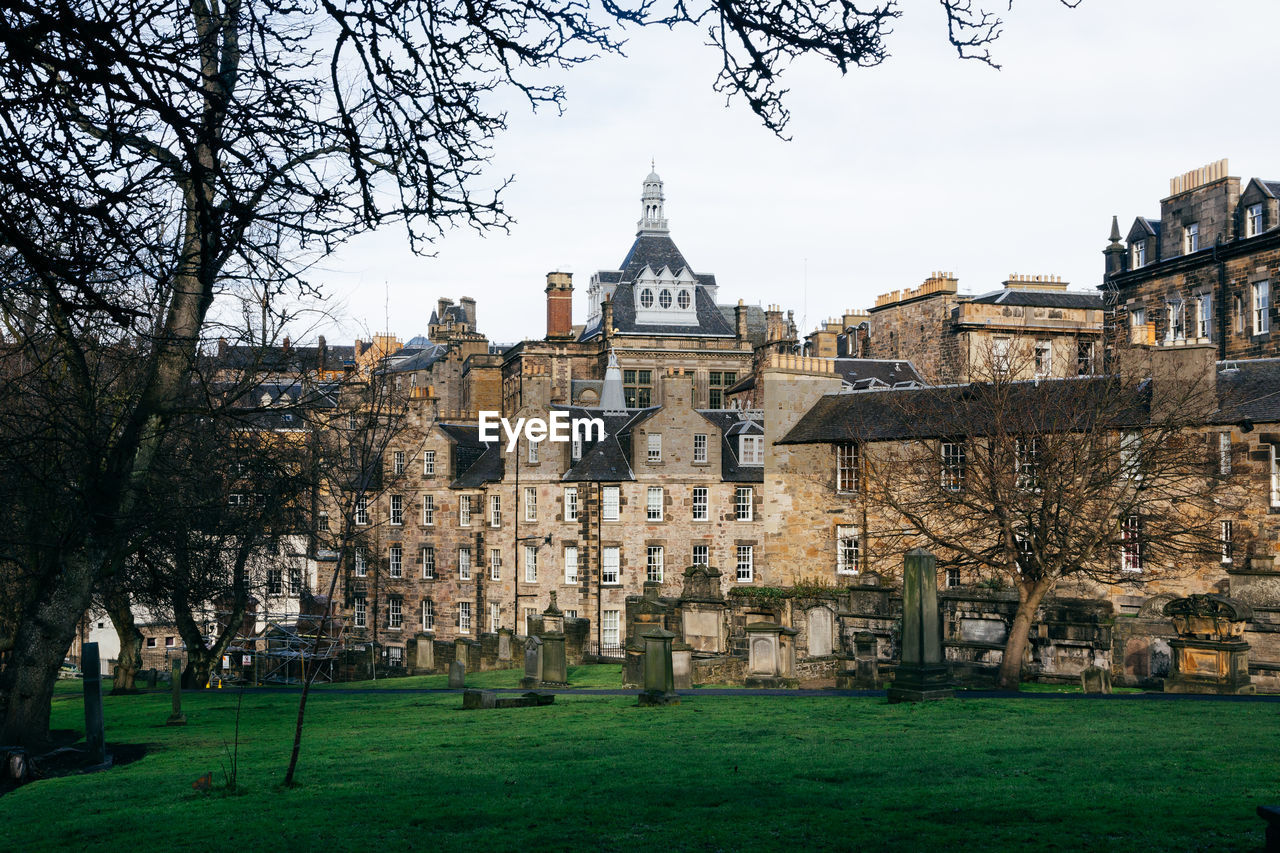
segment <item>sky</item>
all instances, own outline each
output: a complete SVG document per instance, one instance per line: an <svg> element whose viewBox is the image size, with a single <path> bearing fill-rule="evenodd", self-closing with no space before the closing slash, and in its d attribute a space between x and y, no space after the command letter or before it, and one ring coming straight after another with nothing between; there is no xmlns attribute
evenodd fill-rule
<svg viewBox="0 0 1280 853"><path fill-rule="evenodd" d="M574 273L574 323L586 321L586 291L592 272L617 268L634 239L642 184L652 162L663 180L671 235L696 273L716 274L722 303L777 304L794 311L802 334L849 309L869 309L879 293L917 286L934 271L953 271L963 293L998 289L1010 273L1057 275L1079 291L1099 284L1112 214L1119 215L1123 234L1137 215L1157 216L1171 177L1226 157L1234 176L1280 179L1280 115L1270 96L1277 59L1270 42L1280 27L1280 4L1272 0L1085 0L1074 10L1050 0L993 1L1006 26L993 51L1001 70L955 57L940 5L908 0L888 44L891 55L881 66L840 75L832 66L806 59L786 71L791 141L778 140L741 102L727 102L712 90L718 58L698 31L631 31L626 57L602 59L563 74L567 97L564 115L512 103L507 130L498 139L485 187L514 176L504 201L515 222L509 233L451 230L434 244L434 257L413 256L403 231L391 225L353 240L309 272L327 296L330 316L305 331L337 343L383 331L407 340L423 333L438 297L475 297L479 329L493 341L511 342L545 335L545 274L554 270Z"/></svg>

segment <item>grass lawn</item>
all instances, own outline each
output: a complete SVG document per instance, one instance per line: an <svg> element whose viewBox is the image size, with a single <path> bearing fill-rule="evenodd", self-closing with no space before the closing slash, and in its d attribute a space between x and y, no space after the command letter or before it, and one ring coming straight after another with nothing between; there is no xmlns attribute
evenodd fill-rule
<svg viewBox="0 0 1280 853"><path fill-rule="evenodd" d="M236 689L184 694L187 727L167 728L168 693L106 699L107 741L149 744L145 758L107 773L40 781L0 798L0 850L111 849L167 850L634 849L746 850L789 849L1096 849L1257 850L1263 843L1263 823L1253 812L1260 802L1280 802L1280 704L1207 701L954 700L923 705L889 705L882 699L693 696L675 708L638 708L631 697L558 696L553 707L465 712L459 694L341 694L322 689L312 696L297 789L281 789L297 695L255 691L242 697L239 791L223 790L224 745L233 737ZM54 700L54 728L82 728L82 702L68 687ZM617 666L574 670L571 680L601 686L618 684ZM506 686L519 672L470 675L478 686ZM437 677L379 682L382 687L436 686ZM193 791L195 778L214 772L215 791Z"/></svg>

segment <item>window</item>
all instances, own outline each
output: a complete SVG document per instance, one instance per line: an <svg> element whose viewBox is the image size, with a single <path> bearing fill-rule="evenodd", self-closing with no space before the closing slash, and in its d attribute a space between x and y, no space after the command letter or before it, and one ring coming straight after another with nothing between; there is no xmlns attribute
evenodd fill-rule
<svg viewBox="0 0 1280 853"><path fill-rule="evenodd" d="M1166 303L1166 329L1165 340L1181 340L1186 338L1184 303L1181 298L1177 298L1172 301Z"/></svg>
<svg viewBox="0 0 1280 853"><path fill-rule="evenodd" d="M564 584L575 584L579 583L578 569L578 548L575 546L565 546L563 559L564 567Z"/></svg>
<svg viewBox="0 0 1280 853"><path fill-rule="evenodd" d="M709 408L714 409L724 408L724 390L736 383L736 372L712 371L709 374Z"/></svg>
<svg viewBox="0 0 1280 853"><path fill-rule="evenodd" d="M659 304L662 309L666 309L670 307L672 303L672 295L669 289L663 288L659 294Z"/></svg>
<svg viewBox="0 0 1280 853"><path fill-rule="evenodd" d="M688 309L691 303L691 293L686 289L682 289L678 292L677 299L677 303L680 309Z"/></svg>
<svg viewBox="0 0 1280 853"><path fill-rule="evenodd" d="M620 610L603 610L601 629L602 627L601 641L603 646L616 648L620 645L619 624Z"/></svg>
<svg viewBox="0 0 1280 853"><path fill-rule="evenodd" d="M534 633L533 628L534 621L537 616L537 612L535 608L531 607L526 607L524 610L524 622L526 629L526 633L531 635Z"/></svg>
<svg viewBox="0 0 1280 853"><path fill-rule="evenodd" d="M1049 340L1037 340L1035 344L1034 353L1034 363L1035 375L1038 377L1049 377L1052 373L1052 342Z"/></svg>
<svg viewBox="0 0 1280 853"><path fill-rule="evenodd" d="M489 521L490 527L497 528L501 526L501 495L494 494L489 496L489 504L490 514Z"/></svg>
<svg viewBox="0 0 1280 853"><path fill-rule="evenodd" d="M758 435L744 435L739 437L739 446L740 464L754 466L763 465L764 460L763 445L763 437Z"/></svg>
<svg viewBox="0 0 1280 853"><path fill-rule="evenodd" d="M347 428L350 430L355 430L358 428L358 424L357 417L355 413L349 413L347 421Z"/></svg>
<svg viewBox="0 0 1280 853"><path fill-rule="evenodd" d="M471 580L471 552L469 548L460 548L458 551L458 574L459 580L466 581Z"/></svg>
<svg viewBox="0 0 1280 853"><path fill-rule="evenodd" d="M175 641L175 637L171 636L165 636L165 646L168 648L172 648L176 645Z"/></svg>
<svg viewBox="0 0 1280 853"><path fill-rule="evenodd" d="M402 600L398 598L390 598L388 601L388 628L392 630L399 630L402 626Z"/></svg>
<svg viewBox="0 0 1280 853"><path fill-rule="evenodd" d="M301 576L298 570L295 568L290 570L289 575L289 594L292 596L297 596L301 594Z"/></svg>
<svg viewBox="0 0 1280 853"><path fill-rule="evenodd" d="M399 667L403 666L403 648L395 646L390 646L387 648L388 660L388 665L392 667Z"/></svg>
<svg viewBox="0 0 1280 853"><path fill-rule="evenodd" d="M538 464L539 460L539 449L540 441L528 440L527 461L530 464Z"/></svg>
<svg viewBox="0 0 1280 853"><path fill-rule="evenodd" d="M708 463L707 444L707 434L695 434L693 437L693 462L697 464Z"/></svg>
<svg viewBox="0 0 1280 853"><path fill-rule="evenodd" d="M994 376L998 377L1008 372L1010 368L1010 359L1011 339L1006 337L994 337L992 341L991 353L992 359L991 367Z"/></svg>
<svg viewBox="0 0 1280 853"><path fill-rule="evenodd" d="M664 491L662 487L648 487L647 491L646 510L646 517L647 521L663 521Z"/></svg>
<svg viewBox="0 0 1280 853"><path fill-rule="evenodd" d="M1140 240L1131 244L1130 248L1131 258L1131 269L1138 269L1146 264L1146 240Z"/></svg>
<svg viewBox="0 0 1280 853"><path fill-rule="evenodd" d="M620 486L604 486L602 490L602 517L604 521L619 521Z"/></svg>
<svg viewBox="0 0 1280 853"><path fill-rule="evenodd" d="M735 488L735 510L736 520L741 521L753 521L753 504L754 492L753 487L749 486Z"/></svg>
<svg viewBox="0 0 1280 853"><path fill-rule="evenodd" d="M605 584L619 584L620 568L620 549L616 546L607 546L602 549L602 565L601 582Z"/></svg>
<svg viewBox="0 0 1280 853"><path fill-rule="evenodd" d="M152 648L156 647L157 641L156 637L152 636L146 638L146 645L148 648Z"/></svg>
<svg viewBox="0 0 1280 853"><path fill-rule="evenodd" d="M421 627L423 631L434 631L435 623L435 617L434 602L428 599L424 599L421 603Z"/></svg>
<svg viewBox="0 0 1280 853"><path fill-rule="evenodd" d="M1184 226L1184 254L1194 253L1200 249L1200 235L1198 223L1190 223Z"/></svg>
<svg viewBox="0 0 1280 853"><path fill-rule="evenodd" d="M398 544L394 544L389 547L389 576L392 578L399 578L403 577L403 554L402 545Z"/></svg>
<svg viewBox="0 0 1280 853"><path fill-rule="evenodd" d="M1124 517L1121 527L1120 565L1121 571L1140 572L1142 568L1141 520L1139 516L1132 515Z"/></svg>
<svg viewBox="0 0 1280 853"><path fill-rule="evenodd" d="M400 475L404 473L405 467L405 451L398 450L393 452L393 475Z"/></svg>
<svg viewBox="0 0 1280 853"><path fill-rule="evenodd" d="M422 509L422 525L427 526L434 525L435 519L435 503L433 495L424 495Z"/></svg>
<svg viewBox="0 0 1280 853"><path fill-rule="evenodd" d="M436 579L436 567L435 550L434 546L423 546L420 550L420 562L422 577L424 579Z"/></svg>
<svg viewBox="0 0 1280 853"><path fill-rule="evenodd" d="M1019 574L1029 572L1033 564L1034 556L1032 539L1028 536L1017 532L1014 536L1015 552L1015 567Z"/></svg>
<svg viewBox="0 0 1280 853"><path fill-rule="evenodd" d="M537 522L537 491L536 487L526 487L524 491L524 520L528 522Z"/></svg>
<svg viewBox="0 0 1280 853"><path fill-rule="evenodd" d="M736 580L741 583L749 583L753 581L754 545L736 545Z"/></svg>
<svg viewBox="0 0 1280 853"><path fill-rule="evenodd" d="M1224 564L1231 564L1233 560L1232 540L1233 534L1233 522L1230 520L1222 520L1220 523L1220 539L1221 561Z"/></svg>
<svg viewBox="0 0 1280 853"><path fill-rule="evenodd" d="M654 301L652 288L646 287L640 291L640 303L642 308L651 308Z"/></svg>
<svg viewBox="0 0 1280 853"><path fill-rule="evenodd" d="M954 567L949 567L946 569L945 582L946 588L954 588L960 586L961 581L959 569Z"/></svg>
<svg viewBox="0 0 1280 853"><path fill-rule="evenodd" d="M436 452L433 450L425 450L423 453L423 473L425 477L435 477L435 460Z"/></svg>
<svg viewBox="0 0 1280 853"><path fill-rule="evenodd" d="M317 522L317 528L318 532L326 532L330 530L329 516L328 512L324 510L318 511Z"/></svg>
<svg viewBox="0 0 1280 853"><path fill-rule="evenodd" d="M837 463L836 480L836 491L843 493L855 493L858 488L858 479L860 463L858 445L851 443L836 444L836 459Z"/></svg>
<svg viewBox="0 0 1280 853"><path fill-rule="evenodd" d="M1263 281L1253 282L1251 286L1252 293L1253 335L1266 334L1269 330L1269 281Z"/></svg>
<svg viewBox="0 0 1280 853"><path fill-rule="evenodd" d="M360 525L367 525L369 522L368 509L368 499L366 495L361 495L356 499L355 510L355 524Z"/></svg>
<svg viewBox="0 0 1280 853"><path fill-rule="evenodd" d="M941 465L940 483L943 489L951 491L958 491L962 489L964 484L966 461L964 444L959 442L943 442L940 447Z"/></svg>
<svg viewBox="0 0 1280 853"><path fill-rule="evenodd" d="M1270 505L1273 507L1280 507L1280 467L1278 467L1277 452L1277 446L1274 444L1268 444L1270 483Z"/></svg>
<svg viewBox="0 0 1280 853"><path fill-rule="evenodd" d="M525 582L537 582L537 548L533 545L525 545Z"/></svg>
<svg viewBox="0 0 1280 853"><path fill-rule="evenodd" d="M357 548L354 550L353 561L354 575L357 577L365 577L367 574L367 563L363 548Z"/></svg>
<svg viewBox="0 0 1280 853"><path fill-rule="evenodd" d="M1249 206L1246 210L1245 225L1245 237L1251 237L1256 236L1262 232L1263 228L1263 205L1260 203Z"/></svg>
<svg viewBox="0 0 1280 853"><path fill-rule="evenodd" d="M1141 450L1141 434L1133 431L1127 431L1122 434L1120 442L1119 455L1120 472L1122 477L1129 480L1140 480L1142 459Z"/></svg>
<svg viewBox="0 0 1280 853"><path fill-rule="evenodd" d="M860 546L857 528L850 525L841 525L836 527L836 570L838 574L856 575L860 568Z"/></svg>
<svg viewBox="0 0 1280 853"><path fill-rule="evenodd" d="M470 526L471 518L471 496L465 495L459 496L459 526L466 527Z"/></svg>
<svg viewBox="0 0 1280 853"><path fill-rule="evenodd" d="M652 393L652 372L648 370L623 370L624 399L626 408L647 408L651 405Z"/></svg>
<svg viewBox="0 0 1280 853"><path fill-rule="evenodd" d="M1092 341L1077 341L1077 350L1076 371L1078 375L1091 375L1094 371L1093 367L1094 359L1094 345Z"/></svg>
<svg viewBox="0 0 1280 853"><path fill-rule="evenodd" d="M1038 437L1015 438L1015 461L1016 487L1025 490L1036 490L1040 489L1038 460L1039 450L1039 444Z"/></svg>
<svg viewBox="0 0 1280 853"><path fill-rule="evenodd" d="M1197 338L1212 338L1212 297L1208 294L1203 294L1195 298L1195 332Z"/></svg>
<svg viewBox="0 0 1280 853"><path fill-rule="evenodd" d="M501 550L497 548L491 548L489 560L489 576L490 580L497 581L501 579Z"/></svg>
<svg viewBox="0 0 1280 853"><path fill-rule="evenodd" d="M1244 300L1241 294L1234 294L1233 302L1234 329L1236 333L1243 333L1245 325L1245 317Z"/></svg>
<svg viewBox="0 0 1280 853"><path fill-rule="evenodd" d="M367 627L367 604L365 596L359 595L354 597L353 606L354 627L358 628L363 628Z"/></svg>
<svg viewBox="0 0 1280 853"><path fill-rule="evenodd" d="M692 521L705 521L709 520L708 502L708 489L705 487L695 487L692 491Z"/></svg>
<svg viewBox="0 0 1280 853"><path fill-rule="evenodd" d="M696 544L692 546L692 564L707 566L709 565L709 546L705 544Z"/></svg>
<svg viewBox="0 0 1280 853"><path fill-rule="evenodd" d="M458 604L458 628L460 633L470 633L472 616L471 602L467 601L460 601Z"/></svg>
<svg viewBox="0 0 1280 853"><path fill-rule="evenodd" d="M582 440L580 436L575 434L571 440L571 461L576 462L581 460L583 447L582 446Z"/></svg>
<svg viewBox="0 0 1280 853"><path fill-rule="evenodd" d="M280 568L268 568L266 575L267 594L275 596L281 595L283 591L283 576Z"/></svg>
<svg viewBox="0 0 1280 853"><path fill-rule="evenodd" d="M647 435L647 461L650 463L658 463L662 461L662 438L661 434L655 434L651 433Z"/></svg>
<svg viewBox="0 0 1280 853"><path fill-rule="evenodd" d="M564 490L564 522L578 522L578 492L577 487L566 487Z"/></svg>
<svg viewBox="0 0 1280 853"><path fill-rule="evenodd" d="M501 609L499 604L495 602L489 602L489 633L495 633L499 630L500 624L500 615Z"/></svg>
<svg viewBox="0 0 1280 853"><path fill-rule="evenodd" d="M1231 433L1227 431L1218 432L1218 474L1223 475L1231 474L1232 469L1231 444Z"/></svg>
<svg viewBox="0 0 1280 853"><path fill-rule="evenodd" d="M664 558L664 550L663 546L647 546L646 553L646 580L650 582L656 582L661 583L663 580Z"/></svg>
<svg viewBox="0 0 1280 853"><path fill-rule="evenodd" d="M394 494L390 496L390 524L398 526L403 524L404 517L403 506L403 495Z"/></svg>

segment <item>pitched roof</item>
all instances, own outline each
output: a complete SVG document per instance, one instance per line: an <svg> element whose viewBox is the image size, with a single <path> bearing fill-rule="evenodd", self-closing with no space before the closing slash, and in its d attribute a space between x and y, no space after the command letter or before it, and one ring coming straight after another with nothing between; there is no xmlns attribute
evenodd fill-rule
<svg viewBox="0 0 1280 853"><path fill-rule="evenodd" d="M697 325L672 325L638 324L635 319L634 283L626 282L618 285L612 298L613 312L613 324L619 333L700 336L721 336L732 337L736 334L733 324L727 322L705 289L699 285L693 288ZM587 340L599 334L602 319L584 331L578 340Z"/></svg>
<svg viewBox="0 0 1280 853"><path fill-rule="evenodd" d="M979 304L996 304L1012 306L1040 307L1074 309L1101 309L1103 305L1102 297L1099 293L1011 289L1005 288L971 298L969 302Z"/></svg>
<svg viewBox="0 0 1280 853"><path fill-rule="evenodd" d="M762 423L741 410L720 410L698 410L698 413L714 425L719 431L721 443L721 477L724 482L763 483L763 466L743 465L739 462L737 436L746 433L763 433Z"/></svg>
<svg viewBox="0 0 1280 853"><path fill-rule="evenodd" d="M454 488L478 488L488 483L501 481L504 475L505 466L503 452L499 441L483 445L483 451L464 469L459 466L462 472L450 485ZM470 460L474 454L467 452L466 457Z"/></svg>
<svg viewBox="0 0 1280 853"><path fill-rule="evenodd" d="M1280 423L1280 359L1270 358L1218 362L1217 389L1220 407L1210 419L1211 423L1220 424L1248 422L1259 423Z"/></svg>
<svg viewBox="0 0 1280 853"><path fill-rule="evenodd" d="M658 272L667 266L673 274L678 274L689 266L682 254L668 235L664 234L642 233L636 239L620 266L622 282L633 282L647 266Z"/></svg>

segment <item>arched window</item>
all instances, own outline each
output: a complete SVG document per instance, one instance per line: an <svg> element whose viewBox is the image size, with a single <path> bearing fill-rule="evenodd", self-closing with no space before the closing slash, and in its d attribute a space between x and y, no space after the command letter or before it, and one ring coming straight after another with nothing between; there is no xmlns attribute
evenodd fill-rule
<svg viewBox="0 0 1280 853"><path fill-rule="evenodd" d="M672 303L672 298L670 290L663 288L659 294L659 304L662 309L666 309L670 307Z"/></svg>
<svg viewBox="0 0 1280 853"><path fill-rule="evenodd" d="M646 287L641 290L640 297L640 303L643 308L650 308L653 304L653 293L651 289Z"/></svg>
<svg viewBox="0 0 1280 853"><path fill-rule="evenodd" d="M677 298L677 303L680 309L688 309L691 302L691 295L689 291L685 289L679 291Z"/></svg>

